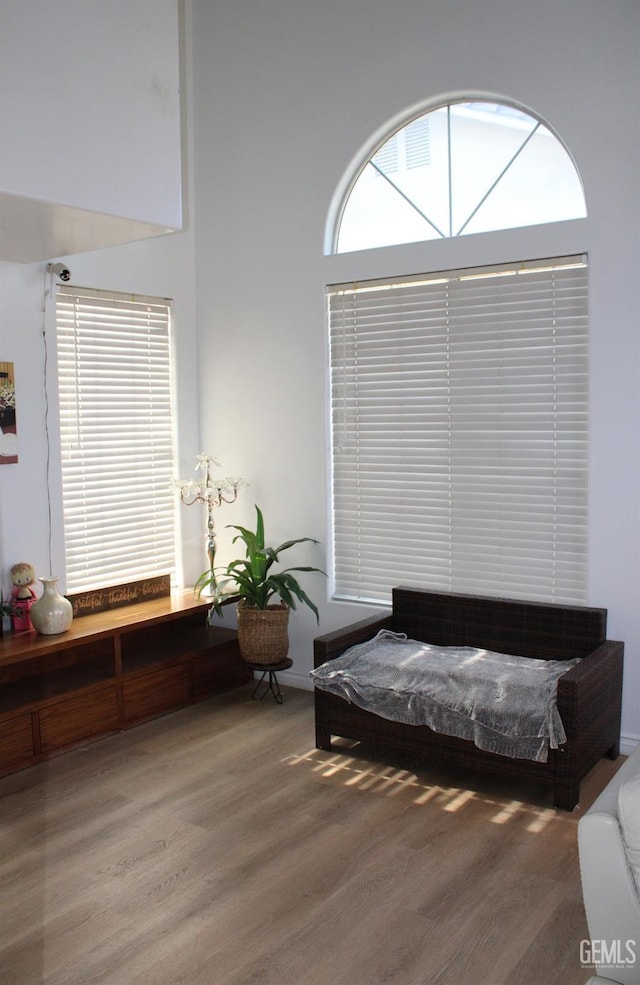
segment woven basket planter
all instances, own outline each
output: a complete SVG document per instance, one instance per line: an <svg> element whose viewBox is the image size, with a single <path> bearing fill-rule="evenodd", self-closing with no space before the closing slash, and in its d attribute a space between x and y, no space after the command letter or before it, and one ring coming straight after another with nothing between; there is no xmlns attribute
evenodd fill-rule
<svg viewBox="0 0 640 985"><path fill-rule="evenodd" d="M264 665L277 664L286 658L289 650L288 625L290 608L282 603L269 605L264 611L247 606L243 600L237 606L238 628L238 641L242 657L247 663Z"/></svg>

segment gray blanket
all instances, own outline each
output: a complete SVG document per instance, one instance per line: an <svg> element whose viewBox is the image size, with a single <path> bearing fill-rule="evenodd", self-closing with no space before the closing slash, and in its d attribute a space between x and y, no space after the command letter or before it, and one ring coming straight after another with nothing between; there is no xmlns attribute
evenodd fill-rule
<svg viewBox="0 0 640 985"><path fill-rule="evenodd" d="M472 740L478 748L510 757L546 762L549 748L556 748L567 740L556 702L558 678L580 660L558 661L527 658L463 646L437 646L407 639L406 635L383 630L373 639L355 646L311 672L314 684L384 718L413 725L426 725L437 732Z"/></svg>

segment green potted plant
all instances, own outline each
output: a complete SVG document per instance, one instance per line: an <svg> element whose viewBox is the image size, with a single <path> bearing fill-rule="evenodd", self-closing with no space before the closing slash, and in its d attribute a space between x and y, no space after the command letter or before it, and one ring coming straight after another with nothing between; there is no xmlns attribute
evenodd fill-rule
<svg viewBox="0 0 640 985"><path fill-rule="evenodd" d="M242 541L246 555L229 562L225 568L203 572L196 584L195 589L199 595L206 589L212 590L213 600L210 612L220 614L223 600L231 595L238 598L238 641L243 658L250 664L276 664L284 660L288 652L288 622L290 610L296 609L298 602L308 606L319 621L318 609L300 585L294 573L307 572L325 573L321 569L309 566L297 566L274 571L274 565L279 563L280 555L295 545L303 542L318 543L314 538L304 537L286 541L275 548L265 545L263 513L256 504L256 531L232 524L226 526L238 531L232 542Z"/></svg>

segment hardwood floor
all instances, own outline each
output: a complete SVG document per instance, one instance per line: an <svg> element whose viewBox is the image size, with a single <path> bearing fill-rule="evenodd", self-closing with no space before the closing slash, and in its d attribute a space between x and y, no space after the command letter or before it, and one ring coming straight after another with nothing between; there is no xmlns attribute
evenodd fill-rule
<svg viewBox="0 0 640 985"><path fill-rule="evenodd" d="M286 689L282 707L269 700L252 703L248 686L0 780L0 981L5 985L330 985L582 985L590 975L579 961L579 941L587 935L579 882L575 828L581 809L569 814L553 809L545 793L471 775L390 762L344 743L339 752L325 753L314 748L312 694ZM604 759L583 785L583 808L588 806L618 766Z"/></svg>

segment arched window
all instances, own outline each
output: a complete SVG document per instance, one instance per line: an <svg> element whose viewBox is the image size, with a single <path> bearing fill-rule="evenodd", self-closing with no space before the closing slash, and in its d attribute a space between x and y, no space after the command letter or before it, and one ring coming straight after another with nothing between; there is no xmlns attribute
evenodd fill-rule
<svg viewBox="0 0 640 985"><path fill-rule="evenodd" d="M337 220L333 251L337 253L579 218L587 216L582 185L572 158L556 135L538 118L511 105L477 100L450 103L411 120L380 144L356 176Z"/></svg>
<svg viewBox="0 0 640 985"><path fill-rule="evenodd" d="M339 599L388 603L393 585L405 584L438 589L578 604L586 602L588 566L588 414L589 394L588 255L581 243L587 224L561 222L586 218L584 190L574 162L559 138L535 116L508 104L466 99L417 116L382 141L371 138L367 158L337 190L327 228L327 254L331 282L326 285L329 331L332 506L332 597ZM493 231L517 227L517 236L495 236ZM411 242L399 251L378 249Z"/></svg>

